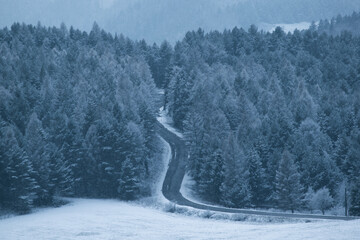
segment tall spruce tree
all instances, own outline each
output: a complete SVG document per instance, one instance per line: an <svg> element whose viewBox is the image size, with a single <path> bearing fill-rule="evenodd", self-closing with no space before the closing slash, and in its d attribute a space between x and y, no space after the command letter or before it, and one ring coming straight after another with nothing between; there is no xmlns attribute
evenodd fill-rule
<svg viewBox="0 0 360 240"><path fill-rule="evenodd" d="M20 213L26 213L34 206L34 202L38 197L39 189L40 187L35 179L36 173L34 170L31 162L27 156L25 151L20 147L16 138L14 128L13 126L1 126L0 133L0 152L1 158L0 162L1 172L0 189L1 197L0 204L6 208L9 208Z"/></svg>
<svg viewBox="0 0 360 240"><path fill-rule="evenodd" d="M300 175L298 172L296 164L294 163L293 156L286 150L282 153L282 158L279 165L276 176L276 196L277 202L279 207L283 209L288 209L292 211L292 214L296 210L301 206L303 194L302 193L302 187L300 183Z"/></svg>
<svg viewBox="0 0 360 240"><path fill-rule="evenodd" d="M256 206L260 206L265 203L266 199L266 191L267 187L264 169L263 169L259 156L254 148L251 148L247 156L249 176L248 177L249 187L251 194L251 203Z"/></svg>

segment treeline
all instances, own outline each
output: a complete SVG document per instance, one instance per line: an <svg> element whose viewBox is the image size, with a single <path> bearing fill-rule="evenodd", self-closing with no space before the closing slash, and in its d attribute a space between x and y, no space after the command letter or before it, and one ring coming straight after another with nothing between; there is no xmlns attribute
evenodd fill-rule
<svg viewBox="0 0 360 240"><path fill-rule="evenodd" d="M340 32L346 31L350 32L354 35L360 35L360 13L355 12L351 15L347 16L343 16L339 15L335 18L335 17L330 20L321 20L318 25L317 28L320 33L324 32L330 35L338 35L342 33Z"/></svg>
<svg viewBox="0 0 360 240"><path fill-rule="evenodd" d="M251 26L248 31L236 28L221 33L216 31L205 34L202 30L188 32L183 40L177 43L171 52L171 59L163 82L156 83L166 87L166 106L177 127L185 132L190 150L188 165L189 174L195 179L197 192L206 200L232 207L277 207L294 211L300 209L319 209L323 212L333 206L350 206L350 214L360 214L360 68L360 38L347 31L334 37L320 32L313 28L301 32L296 30L293 34L285 34L280 27L272 33L259 32L255 26Z"/></svg>
<svg viewBox="0 0 360 240"><path fill-rule="evenodd" d="M56 195L67 196L117 198L131 200L150 193L150 180L156 167L155 156L158 146L154 124L156 120L154 102L156 98L155 86L147 63L142 54L144 43L132 41L121 36L113 36L103 31L95 24L90 34L72 28L68 29L63 25L59 28L46 28L40 25L36 26L15 23L8 29L0 29L0 207L26 212L33 206L52 205Z"/></svg>

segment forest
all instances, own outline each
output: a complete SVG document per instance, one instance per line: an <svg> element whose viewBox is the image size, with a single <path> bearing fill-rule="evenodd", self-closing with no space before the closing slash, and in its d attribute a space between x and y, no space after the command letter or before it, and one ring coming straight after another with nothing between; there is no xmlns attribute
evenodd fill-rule
<svg viewBox="0 0 360 240"><path fill-rule="evenodd" d="M157 88L165 88L165 108L173 119L175 127L184 133L189 148L188 171L196 183L196 191L204 200L229 207L248 207L277 208L286 210L319 209L323 212L334 206L348 206L350 215L360 215L360 67L360 37L349 21L357 22L360 15L355 13L351 16L332 21L322 21L318 26L312 25L308 30L286 33L279 27L272 33L260 31L253 25L247 30L236 27L230 30L205 32L201 29L189 32L173 46L167 42L150 45L143 41L133 41L121 35L113 35L104 31L95 23L89 34L63 24L60 28L28 25L16 23L0 31L0 201L2 207L24 213L37 206L52 205L56 196L115 198L127 200L137 199L151 194L151 181L158 163L159 138L156 134Z"/></svg>
<svg viewBox="0 0 360 240"><path fill-rule="evenodd" d="M1 175L0 190L1 204L21 212L27 212L31 207L52 204L56 195L67 196L113 198L131 200L149 194L151 174L157 150L157 139L154 127L156 112L154 108L155 86L150 70L145 60L141 56L141 43L136 44L122 37L114 37L103 31L95 24L90 34L72 28L68 31L64 25L59 28L15 24L9 29L0 30L1 55L0 64L0 127L0 171Z"/></svg>

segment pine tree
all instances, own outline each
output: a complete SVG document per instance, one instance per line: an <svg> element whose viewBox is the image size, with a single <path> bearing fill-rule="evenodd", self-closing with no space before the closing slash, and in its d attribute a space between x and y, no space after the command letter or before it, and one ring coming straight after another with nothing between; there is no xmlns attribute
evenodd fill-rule
<svg viewBox="0 0 360 240"><path fill-rule="evenodd" d="M172 113L172 117L174 122L174 126L180 129L183 129L183 122L185 118L188 111L188 100L190 96L190 85L187 78L186 74L184 70L179 68L174 68L171 74L171 80L169 84L168 91L166 92L166 96L168 103L168 107L171 113Z"/></svg>
<svg viewBox="0 0 360 240"><path fill-rule="evenodd" d="M19 150L21 149L12 148L10 149L7 157L10 164L6 168L7 175L10 177L9 182L7 196L8 200L7 205L17 211L21 213L25 213L29 211L34 205L34 201L38 200L38 194L39 186L36 181L34 177L34 171L30 161L26 156L24 151Z"/></svg>
<svg viewBox="0 0 360 240"><path fill-rule="evenodd" d="M160 88L165 88L169 85L169 80L168 76L167 76L171 69L173 51L172 46L166 41L164 41L161 45L159 51L159 60L158 64L159 74L157 80L156 78L157 84Z"/></svg>
<svg viewBox="0 0 360 240"><path fill-rule="evenodd" d="M27 126L25 136L24 138L26 142L26 151L34 167L36 181L37 181L40 187L38 190L38 197L36 200L36 205L42 205L51 204L53 195L50 189L53 185L50 179L50 171L49 152L47 151L48 143L47 145L46 134L42 127L41 121L38 118L36 113L33 113Z"/></svg>
<svg viewBox="0 0 360 240"><path fill-rule="evenodd" d="M236 140L231 133L226 143L224 165L224 179L220 189L221 191L221 196L220 203L224 204L225 206L232 207L242 208L250 205L251 194L248 181L249 177L249 173L246 167L245 156L241 150Z"/></svg>
<svg viewBox="0 0 360 240"><path fill-rule="evenodd" d="M129 200L133 200L138 197L138 196L140 192L140 185L139 187L140 182L138 177L137 174L136 166L129 157L123 163L121 168L121 172L119 177L118 180L119 185L117 190L119 195L120 199Z"/></svg>
<svg viewBox="0 0 360 240"><path fill-rule="evenodd" d="M116 197L117 184L116 179L116 174L119 170L116 165L120 156L118 152L120 147L118 141L118 136L116 130L113 126L100 126L99 133L99 155L97 160L98 176L97 182L98 182L97 189L98 187L100 196L105 197Z"/></svg>
<svg viewBox="0 0 360 240"><path fill-rule="evenodd" d="M360 216L360 178L358 177L352 188L351 193L351 197L350 201L351 205L349 209L349 214L355 216Z"/></svg>
<svg viewBox="0 0 360 240"><path fill-rule="evenodd" d="M203 164L200 174L200 179L198 182L198 188L201 195L208 200L216 203L220 201L221 197L221 191L220 189L224 179L223 166L223 158L222 154L220 150L216 151L207 158Z"/></svg>
<svg viewBox="0 0 360 240"><path fill-rule="evenodd" d="M145 188L144 178L145 180L145 167L143 159L145 154L144 147L144 139L142 135L140 130L140 126L132 122L123 127L122 131L119 137L120 157L117 162L118 169L119 175L117 175L118 188L118 197L121 199L132 200L139 197L141 193L144 193Z"/></svg>
<svg viewBox="0 0 360 240"><path fill-rule="evenodd" d="M17 139L16 139L14 130L12 126L5 126L0 128L0 154L1 156L0 165L2 173L0 183L0 195L1 193L0 204L6 207L14 210L20 213L27 213L33 206L34 202L37 198L39 186L34 178L35 174L32 165L27 156L24 150L19 147Z"/></svg>
<svg viewBox="0 0 360 240"><path fill-rule="evenodd" d="M276 176L276 195L279 207L285 209L289 209L293 212L299 208L301 204L302 200L302 187L300 183L300 175L297 170L297 168L293 160L293 156L286 150L282 153L282 156Z"/></svg>
<svg viewBox="0 0 360 240"><path fill-rule="evenodd" d="M251 148L249 153L248 154L247 159L248 157L249 179L249 187L251 194L251 203L256 206L260 206L265 203L266 197L266 191L267 185L266 187L264 168L263 170L262 165L259 156L254 148Z"/></svg>

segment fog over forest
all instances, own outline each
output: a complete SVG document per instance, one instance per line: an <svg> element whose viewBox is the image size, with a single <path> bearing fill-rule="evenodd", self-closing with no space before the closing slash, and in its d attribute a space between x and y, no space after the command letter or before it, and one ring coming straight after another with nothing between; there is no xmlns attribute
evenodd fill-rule
<svg viewBox="0 0 360 240"><path fill-rule="evenodd" d="M144 39L148 42L154 42L161 43L164 39L173 42L182 39L187 31L196 30L200 27L206 31L213 30L221 31L225 28L242 27L246 29L252 24L260 26L268 24L274 24L308 22L335 17L339 14L345 15L360 10L360 0L275 0L271 1L267 0L187 0L135 0L129 1L123 0L14 0L0 0L0 27L9 26L16 21L31 24L37 24L39 20L45 26L59 26L63 22L69 27L71 25L82 30L90 31L95 20L102 29L115 33L121 33L134 40Z"/></svg>

